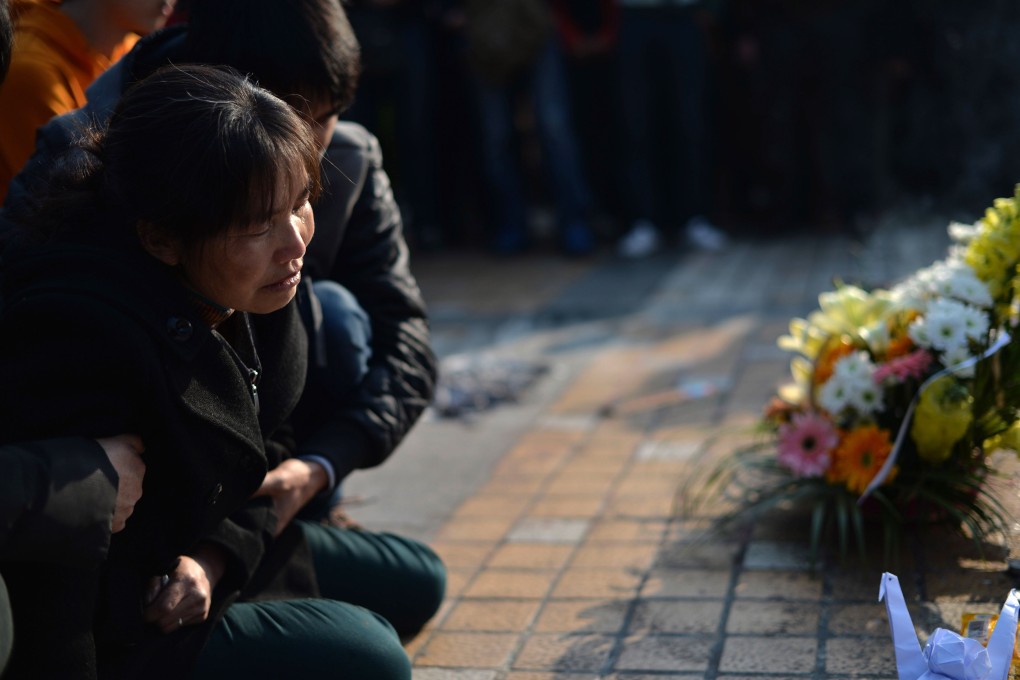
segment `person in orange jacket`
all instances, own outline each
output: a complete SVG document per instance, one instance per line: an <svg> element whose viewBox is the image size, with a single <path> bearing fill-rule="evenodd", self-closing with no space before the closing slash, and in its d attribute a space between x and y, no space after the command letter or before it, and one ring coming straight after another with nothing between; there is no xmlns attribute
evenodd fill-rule
<svg viewBox="0 0 1020 680"><path fill-rule="evenodd" d="M36 129L54 116L79 108L86 102L85 90L94 79L132 47L139 37L162 27L174 9L175 0L14 0L12 7L15 24L14 47L7 77L0 89L0 202L6 196L8 184L33 152Z"/></svg>

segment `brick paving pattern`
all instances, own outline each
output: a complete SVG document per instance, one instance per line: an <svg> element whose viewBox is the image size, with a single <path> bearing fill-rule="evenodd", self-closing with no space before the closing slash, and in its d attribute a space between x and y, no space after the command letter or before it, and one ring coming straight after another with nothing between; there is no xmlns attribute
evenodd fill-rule
<svg viewBox="0 0 1020 680"><path fill-rule="evenodd" d="M435 314L437 348L446 353L466 349L502 351L565 366L506 416L493 411L462 424L426 419L388 467L440 459L447 482L430 481L416 533L428 539L450 567L447 601L427 630L408 646L416 680L582 680L808 678L896 678L884 606L876 602L881 565L871 562L809 564L801 519L788 515L730 535L706 530L713 507L697 518L680 514L678 492L692 468L739 445L777 385L788 378L788 356L774 346L792 316L808 313L835 278L883 286L945 254L944 223L919 226L882 226L864 244L824 236L735 243L723 253L687 253L664 265L657 280L627 301L619 272L599 273L620 263L492 262L466 264L472 279L451 260L419 263L418 272ZM929 542L910 541L896 568L921 635L939 626L956 629L963 611L997 612L1013 582L1005 563L1010 544L978 554L969 543L938 535ZM381 521L400 529L400 512L385 482L376 490ZM489 455L488 463L458 482L457 461ZM600 299L613 313L598 317Z"/></svg>

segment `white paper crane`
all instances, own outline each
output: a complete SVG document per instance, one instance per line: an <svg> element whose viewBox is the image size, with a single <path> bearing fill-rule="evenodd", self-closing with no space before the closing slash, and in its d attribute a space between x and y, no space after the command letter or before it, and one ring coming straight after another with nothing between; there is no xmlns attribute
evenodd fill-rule
<svg viewBox="0 0 1020 680"><path fill-rule="evenodd" d="M897 576L884 572L880 586L879 601L885 600L893 640L899 680L1006 680L1011 663L1020 609L1017 590L1011 590L998 618L996 625L986 648L977 641L941 628L935 630L922 650L902 593Z"/></svg>

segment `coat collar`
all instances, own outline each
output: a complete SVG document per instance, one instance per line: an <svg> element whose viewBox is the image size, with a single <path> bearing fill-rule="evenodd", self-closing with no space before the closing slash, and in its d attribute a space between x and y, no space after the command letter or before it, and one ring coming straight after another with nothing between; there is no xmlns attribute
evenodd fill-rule
<svg viewBox="0 0 1020 680"><path fill-rule="evenodd" d="M186 291L170 274L143 252L124 252L74 243L18 244L11 243L0 254L4 306L17 304L18 300L34 294L66 291L100 298L146 328L152 337L186 360L192 360L206 343L215 341L208 324L203 321Z"/></svg>

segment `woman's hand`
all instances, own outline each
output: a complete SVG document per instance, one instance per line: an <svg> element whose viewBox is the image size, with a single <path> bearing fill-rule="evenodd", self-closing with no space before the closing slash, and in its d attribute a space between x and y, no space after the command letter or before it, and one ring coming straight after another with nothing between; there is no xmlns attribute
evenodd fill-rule
<svg viewBox="0 0 1020 680"><path fill-rule="evenodd" d="M280 534L298 512L317 494L325 488L328 483L328 476L323 466L316 462L292 458L285 460L278 466L268 472L260 488L256 491L255 496L268 496L272 498L277 517L276 535Z"/></svg>
<svg viewBox="0 0 1020 680"><path fill-rule="evenodd" d="M147 605L144 611L144 619L156 625L163 633L170 633L187 625L193 625L207 620L210 609L212 592L223 573L226 561L220 549L210 544L202 544L193 556L181 555L173 572L165 576L151 578L146 596Z"/></svg>
<svg viewBox="0 0 1020 680"><path fill-rule="evenodd" d="M118 475L117 493L112 521L112 532L116 533L123 529L128 518L133 513L134 507L142 495L142 484L146 467L141 457L144 447L141 439L134 435L123 434L117 436L97 439Z"/></svg>

